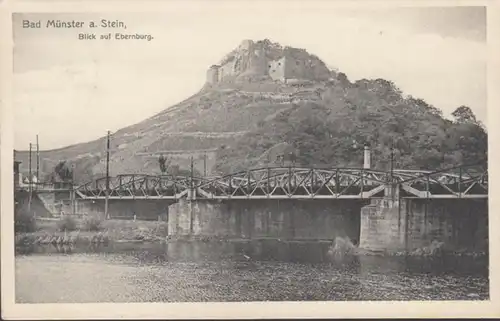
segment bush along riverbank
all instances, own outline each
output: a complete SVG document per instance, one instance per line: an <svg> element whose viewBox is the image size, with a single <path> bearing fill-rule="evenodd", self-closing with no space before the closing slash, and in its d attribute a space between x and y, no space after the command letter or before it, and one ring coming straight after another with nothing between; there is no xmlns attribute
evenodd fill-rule
<svg viewBox="0 0 500 321"><path fill-rule="evenodd" d="M96 217L87 217L80 219L69 216L65 216L61 219L39 220L26 220L21 224L16 224L15 246L43 245L50 244L77 244L84 243L105 244L109 242L153 242L165 240L168 232L166 222L152 221L110 220L102 220Z"/></svg>
<svg viewBox="0 0 500 321"><path fill-rule="evenodd" d="M347 257L358 256L395 256L420 257L424 258L426 257L433 258L448 256L462 256L479 257L488 256L487 251L481 251L479 250L473 251L469 249L457 249L448 247L444 242L432 241L430 245L419 248L409 251L373 251L356 247L349 238L337 237L330 247L327 253L328 257L335 261L341 261Z"/></svg>

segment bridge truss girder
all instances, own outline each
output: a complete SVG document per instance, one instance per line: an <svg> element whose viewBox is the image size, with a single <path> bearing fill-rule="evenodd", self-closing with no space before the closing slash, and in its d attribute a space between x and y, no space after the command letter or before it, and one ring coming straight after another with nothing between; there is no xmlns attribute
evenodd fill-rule
<svg viewBox="0 0 500 321"><path fill-rule="evenodd" d="M135 174L131 175L119 175L109 179L109 189L106 189L106 179L102 178L78 187L76 191L81 198L90 199L104 199L108 193L108 199L155 199L176 200L182 198L216 199L221 200L238 199L366 199L384 197L387 188L394 187L398 189L400 197L413 198L488 198L488 181L487 170L463 166L440 171L404 170L395 170L391 172L369 169L347 168L324 169L285 167L274 167L254 169L220 177L207 178L176 176L156 176Z"/></svg>

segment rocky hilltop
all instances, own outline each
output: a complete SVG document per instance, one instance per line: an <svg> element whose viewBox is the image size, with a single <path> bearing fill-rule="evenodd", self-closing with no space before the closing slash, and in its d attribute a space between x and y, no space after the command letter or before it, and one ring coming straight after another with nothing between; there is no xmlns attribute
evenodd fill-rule
<svg viewBox="0 0 500 321"><path fill-rule="evenodd" d="M437 168L485 158L487 149L487 134L468 107L462 106L456 110L453 121L443 118L439 110L420 99L404 95L392 82L381 79L350 82L345 74L331 70L317 57L302 49L281 46L268 40L256 41L246 40L217 63L208 67L205 86L197 93L185 100L139 123L122 129L113 134L110 161L111 174L128 173L159 174L158 155L163 152L171 152L175 156L169 156L170 168L177 171L189 169L190 157L193 156L198 173L219 174L277 163L278 155L293 153L295 162L305 166L360 166L362 162L362 144L368 144L372 147L373 163L378 168L387 167L390 151L390 146L394 146L397 168ZM59 161L64 160L75 167L75 177L80 183L105 174L105 137L97 140L60 149L42 152L41 172L48 176ZM20 152L17 156L26 172L28 161L27 152Z"/></svg>

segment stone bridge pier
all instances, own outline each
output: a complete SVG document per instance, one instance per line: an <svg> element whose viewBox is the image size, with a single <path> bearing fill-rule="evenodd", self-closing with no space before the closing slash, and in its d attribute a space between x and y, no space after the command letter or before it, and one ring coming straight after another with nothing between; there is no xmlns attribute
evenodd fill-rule
<svg viewBox="0 0 500 321"><path fill-rule="evenodd" d="M433 241L444 242L446 248L454 250L464 249L478 251L488 251L488 199L436 199L400 198L396 191L394 198L390 197L372 200L370 204L361 209L360 240L360 248L377 251L410 251L430 245Z"/></svg>
<svg viewBox="0 0 500 321"><path fill-rule="evenodd" d="M227 200L223 201L203 200L183 200L169 206L168 213L168 223L169 235L215 236L220 237L254 239L309 240L333 240L336 236L348 237L355 242L359 241L360 214L361 208L369 202L358 200Z"/></svg>

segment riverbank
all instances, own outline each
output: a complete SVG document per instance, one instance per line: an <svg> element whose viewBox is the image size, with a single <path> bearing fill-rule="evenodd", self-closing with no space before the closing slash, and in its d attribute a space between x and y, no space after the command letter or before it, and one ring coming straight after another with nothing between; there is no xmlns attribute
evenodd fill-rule
<svg viewBox="0 0 500 321"><path fill-rule="evenodd" d="M111 220L100 221L98 225L90 229L84 220L74 219L74 227L70 230L61 230L61 220L37 220L36 225L36 230L32 232L26 232L16 233L15 238L15 242L16 246L39 244L65 244L83 242L105 243L111 241L138 241L149 242L161 240L165 240L168 234L168 226L166 222L156 221Z"/></svg>

